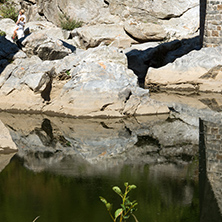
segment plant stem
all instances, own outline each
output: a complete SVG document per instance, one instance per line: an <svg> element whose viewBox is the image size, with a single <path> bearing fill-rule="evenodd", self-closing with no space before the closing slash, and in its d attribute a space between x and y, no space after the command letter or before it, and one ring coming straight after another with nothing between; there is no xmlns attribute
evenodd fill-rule
<svg viewBox="0 0 222 222"><path fill-rule="evenodd" d="M113 221L116 222L116 221L112 215L110 211L109 210L109 214Z"/></svg>
<svg viewBox="0 0 222 222"><path fill-rule="evenodd" d="M139 222L134 214L132 212L132 215L134 218L136 222Z"/></svg>
<svg viewBox="0 0 222 222"><path fill-rule="evenodd" d="M37 216L33 221L34 222L41 216Z"/></svg>

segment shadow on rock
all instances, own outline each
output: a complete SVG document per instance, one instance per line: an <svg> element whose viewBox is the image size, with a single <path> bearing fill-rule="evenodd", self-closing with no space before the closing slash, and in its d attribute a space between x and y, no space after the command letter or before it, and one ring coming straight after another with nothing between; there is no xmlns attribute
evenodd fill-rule
<svg viewBox="0 0 222 222"><path fill-rule="evenodd" d="M134 49L126 53L126 54L128 61L128 68L134 71L134 72L138 77L138 79L140 86L144 86L145 77L149 68L149 67L158 68L166 65L167 64L172 62L193 50L198 50L201 48L199 35L195 37L190 39L176 40L169 42L163 43L157 46L158 47L149 48L145 50L140 50Z"/></svg>
<svg viewBox="0 0 222 222"><path fill-rule="evenodd" d="M18 46L14 43L6 39L5 36L0 36L0 75L2 72L10 62L14 59L16 55L19 51L20 50Z"/></svg>
<svg viewBox="0 0 222 222"><path fill-rule="evenodd" d="M72 52L72 53L76 51L76 47L60 39L60 40L63 44L63 46L71 50Z"/></svg>

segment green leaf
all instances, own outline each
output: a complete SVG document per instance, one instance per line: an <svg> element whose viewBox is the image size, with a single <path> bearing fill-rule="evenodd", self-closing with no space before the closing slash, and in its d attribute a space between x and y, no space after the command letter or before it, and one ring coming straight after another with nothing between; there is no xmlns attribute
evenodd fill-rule
<svg viewBox="0 0 222 222"><path fill-rule="evenodd" d="M122 195L122 191L121 190L118 186L114 186L113 188L113 192L114 190L117 194Z"/></svg>
<svg viewBox="0 0 222 222"><path fill-rule="evenodd" d="M101 196L99 196L100 200L105 204L107 204L107 203L106 199Z"/></svg>
<svg viewBox="0 0 222 222"><path fill-rule="evenodd" d="M107 210L110 211L111 211L112 207L112 204L108 203L106 205Z"/></svg>
<svg viewBox="0 0 222 222"><path fill-rule="evenodd" d="M124 185L126 188L128 186L128 182L125 182Z"/></svg>
<svg viewBox="0 0 222 222"><path fill-rule="evenodd" d="M129 185L129 191L133 189L136 189L136 185Z"/></svg>
<svg viewBox="0 0 222 222"><path fill-rule="evenodd" d="M131 216L129 215L125 215L127 216L123 216L123 217L125 220L129 218Z"/></svg>
<svg viewBox="0 0 222 222"><path fill-rule="evenodd" d="M123 210L124 210L125 212L126 208L124 204L120 204Z"/></svg>
<svg viewBox="0 0 222 222"><path fill-rule="evenodd" d="M124 209L120 208L116 210L115 213L115 219L122 214L123 210Z"/></svg>

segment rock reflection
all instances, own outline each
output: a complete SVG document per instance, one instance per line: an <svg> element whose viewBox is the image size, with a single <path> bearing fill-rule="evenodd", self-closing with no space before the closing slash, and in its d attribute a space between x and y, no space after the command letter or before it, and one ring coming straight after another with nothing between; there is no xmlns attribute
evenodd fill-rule
<svg viewBox="0 0 222 222"><path fill-rule="evenodd" d="M76 174L76 166L80 164L85 166L86 172L91 173L91 164L95 165L96 171L101 172L109 168L118 167L124 164L144 164L174 162L186 163L186 160L182 158L187 154L191 160L198 151L198 127L188 124L177 117L167 115L153 116L143 116L135 118L117 119L81 119L53 117L38 115L8 114L0 113L0 119L8 126L11 135L19 150L17 155L24 159L25 166L33 171L50 170L59 170L68 173Z"/></svg>
<svg viewBox="0 0 222 222"><path fill-rule="evenodd" d="M0 172L8 165L11 159L15 154L15 151L14 153L6 154L0 154Z"/></svg>

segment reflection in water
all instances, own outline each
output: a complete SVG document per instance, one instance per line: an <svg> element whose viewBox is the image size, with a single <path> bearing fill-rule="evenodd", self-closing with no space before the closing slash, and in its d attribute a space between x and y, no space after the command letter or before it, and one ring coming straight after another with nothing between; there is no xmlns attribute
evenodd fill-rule
<svg viewBox="0 0 222 222"><path fill-rule="evenodd" d="M86 176L80 172L84 171L81 165L76 165L80 173L75 176L65 176L48 172L35 173L27 169L23 166L24 162L17 154L0 174L0 197L1 201L0 210L0 221L9 222L17 222L32 221L36 216L40 216L39 221L44 222L49 222L74 221L83 222L88 221L92 222L105 221L111 221L104 206L99 199L99 195L104 196L118 208L121 200L113 193L111 188L115 185L122 187L124 182L128 181L129 183L137 185L137 189L133 191L130 196L132 200L136 199L139 204L136 214L139 221L172 221L198 221L199 215L198 188L198 181L196 180L195 171L192 170L193 165L177 166L173 164L149 166L150 165L124 165L117 174L114 169L99 174L95 172L96 175Z"/></svg>
<svg viewBox="0 0 222 222"><path fill-rule="evenodd" d="M200 222L207 222L209 221L214 222L222 222L222 217L219 206L221 206L221 191L218 196L217 190L221 190L221 181L220 165L221 165L217 158L218 157L217 153L220 153L220 149L216 145L217 140L221 144L220 137L213 136L215 133L219 135L222 131L218 130L220 124L215 124L210 122L206 122L200 119L200 131L199 154L199 173L200 207ZM211 152L214 155L210 155ZM212 181L212 177L214 178ZM217 199L216 197L217 194Z"/></svg>
<svg viewBox="0 0 222 222"><path fill-rule="evenodd" d="M171 222L178 221L199 221L199 197L198 174L198 164L194 157L197 153L199 130L197 126L193 126L173 116L164 116L142 117L127 119L69 119L36 115L23 115L5 114L0 116L1 120L7 125L13 139L19 149L18 153L13 157L10 163L0 174L0 221L9 222L32 221L36 217L40 215L39 222L57 222L66 221L89 222L109 221L110 219L103 204L99 201L99 196L105 196L111 203L120 204L111 188L115 185L121 186L125 181L137 185L137 189L131 193L132 199L136 199L139 204L136 214L140 222L145 221Z"/></svg>

